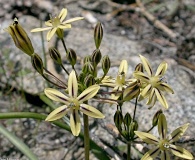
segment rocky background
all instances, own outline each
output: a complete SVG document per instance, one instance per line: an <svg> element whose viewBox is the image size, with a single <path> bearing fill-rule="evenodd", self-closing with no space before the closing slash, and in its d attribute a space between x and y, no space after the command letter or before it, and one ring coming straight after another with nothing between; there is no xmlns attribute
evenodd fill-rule
<svg viewBox="0 0 195 160"><path fill-rule="evenodd" d="M170 108L164 112L167 117L169 132L181 125L185 123L191 123L184 137L184 141L190 139L189 143L184 143L185 148L190 150L195 157L195 144L194 140L195 126L195 67L195 2L192 0L177 0L149 1L143 0L141 5L133 1L101 0L97 1L93 0L81 0L77 1L71 0L52 0L48 1L44 0L8 0L1 0L0 5L0 112L23 111L27 111L48 114L51 110L36 96L44 91L45 82L34 70L31 66L30 59L14 46L13 42L9 35L3 30L11 24L14 17L18 17L19 21L29 34L36 52L41 56L43 52L42 47L42 42L40 33L30 33L30 29L40 27L41 23L48 19L50 14L53 16L57 15L62 8L68 8L68 18L83 16L85 20L75 22L71 30L65 32L66 34L65 40L68 48L73 48L76 52L79 58L79 64L75 67L79 70L82 64L81 58L91 54L95 48L93 40L93 27L98 21L102 22L104 29L104 37L102 42L101 49L103 55L109 55L112 62L112 67L109 72L110 75L116 76L121 59L127 59L129 66L129 72L128 76L131 77L135 66L140 60L138 55L141 54L147 57L155 70L162 61L166 61L169 66L166 76L166 81L171 85L175 92L173 95L166 95ZM70 133L44 122L40 122L32 119L17 119L15 120L0 120L1 124L24 141L41 160L54 160L75 159L79 160L84 159L83 148L83 142L78 138L73 137ZM106 116L105 120L97 121L91 120L91 133L93 138L97 139L102 146L107 146L110 153L114 153L112 146L125 145L116 140L114 133L113 116L116 110L116 106L103 105L100 109ZM162 107L158 103L150 111L145 104L141 103L138 108L136 117L140 124L139 129L146 130L151 127L151 120L154 113ZM9 158L28 159L0 134L0 158ZM58 40L54 38L48 43L45 39L45 32L44 35L44 43L47 53L47 47L57 46L61 52L64 61L64 65L68 67L62 45ZM60 77L67 78L63 73L55 69L53 62L48 58L48 67ZM133 103L126 103L123 111L133 113ZM122 150L116 154L116 158L123 159L125 155ZM157 134L157 130L153 130L152 133ZM90 159L96 159L92 154ZM100 69L99 74L103 74ZM97 123L98 121L98 125L92 125Z"/></svg>

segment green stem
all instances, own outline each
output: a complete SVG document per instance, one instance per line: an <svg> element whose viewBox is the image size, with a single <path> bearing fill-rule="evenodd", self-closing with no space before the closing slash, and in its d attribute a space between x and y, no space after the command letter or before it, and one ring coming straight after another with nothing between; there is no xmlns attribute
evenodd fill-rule
<svg viewBox="0 0 195 160"><path fill-rule="evenodd" d="M45 68L47 68L47 64L46 53L45 49L44 40L43 32L40 32L41 36L42 49L43 53L43 59ZM42 29L42 21L40 21L40 26Z"/></svg>
<svg viewBox="0 0 195 160"><path fill-rule="evenodd" d="M10 112L8 113L0 113L0 119L8 119L25 118L31 118L39 120L45 120L47 116L46 115L38 114L40 113L24 112ZM108 160L109 160L109 157L108 157L106 152L100 147L92 140L88 138L88 139L90 142L91 149L93 153L101 159ZM52 121L54 122L49 122L55 124L57 126L70 132L71 132L71 131L70 127L63 123L59 121ZM84 139L84 135L81 133L80 132L79 136L82 140ZM97 154L100 153L102 154Z"/></svg>
<svg viewBox="0 0 195 160"><path fill-rule="evenodd" d="M69 73L63 65L63 64L60 65L66 73L67 74L69 75Z"/></svg>
<svg viewBox="0 0 195 160"><path fill-rule="evenodd" d="M138 99L136 96L135 108L134 108L133 121L134 123L136 112Z"/></svg>
<svg viewBox="0 0 195 160"><path fill-rule="evenodd" d="M67 49L64 39L62 38L61 40L64 48L67 54Z"/></svg>
<svg viewBox="0 0 195 160"><path fill-rule="evenodd" d="M127 145L127 160L130 160L131 158L131 142L128 142Z"/></svg>
<svg viewBox="0 0 195 160"><path fill-rule="evenodd" d="M88 116L84 114L83 114L84 128L84 140L85 154L85 160L89 160L89 150L90 146L89 141L89 127Z"/></svg>

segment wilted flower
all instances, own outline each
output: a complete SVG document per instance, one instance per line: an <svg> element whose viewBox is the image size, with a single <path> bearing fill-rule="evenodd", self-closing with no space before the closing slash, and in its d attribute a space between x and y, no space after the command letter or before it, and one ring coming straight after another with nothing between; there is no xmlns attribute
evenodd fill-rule
<svg viewBox="0 0 195 160"><path fill-rule="evenodd" d="M114 78L110 78L112 77L106 76L102 81L102 85L108 86L110 87L114 87L113 92L117 92L114 94L112 94L112 99L116 99L115 100L119 98L121 94L120 92L122 92L124 88L126 88L130 82L133 82L133 80L129 79L127 81L126 76L128 68L128 64L126 60L122 60L120 64L119 70L116 79Z"/></svg>
<svg viewBox="0 0 195 160"><path fill-rule="evenodd" d="M72 71L69 76L68 83L68 95L65 95L58 91L58 90L50 88L46 88L44 91L47 97L55 101L59 102L64 103L64 105L60 107L59 107L53 111L47 116L46 121L54 121L61 118L66 115L69 111L71 112L70 119L70 124L71 130L74 136L78 136L80 132L81 126L80 119L78 111L80 111L89 116L96 118L104 118L104 115L99 111L93 107L89 105L84 103L86 101L90 99L96 95L100 87L97 85L93 85L88 88L82 92L79 96L77 96L78 92L78 85L75 73L75 71Z"/></svg>
<svg viewBox="0 0 195 160"><path fill-rule="evenodd" d="M186 159L193 159L193 158L192 154L183 148L179 146L174 145L173 143L180 139L187 129L189 125L189 123L185 124L182 126L176 129L168 136L167 135L167 122L165 117L163 113L159 116L158 125L158 130L160 137L160 139L157 138L151 134L143 132L135 131L135 134L141 139L145 142L147 143L156 145L156 147L150 150L143 156L141 160L151 160L158 156L158 155L161 151L161 160L170 160L169 152L170 152L176 156Z"/></svg>
<svg viewBox="0 0 195 160"><path fill-rule="evenodd" d="M71 28L71 24L69 24L75 21L83 19L83 17L77 17L64 21L65 17L66 19L67 13L67 9L65 8L63 8L58 16L51 19L45 22L45 25L49 27L43 28L36 28L30 31L33 32L37 32L41 31L50 30L47 34L47 41L49 41L55 33L59 34L63 34L61 32L61 30Z"/></svg>
<svg viewBox="0 0 195 160"><path fill-rule="evenodd" d="M168 66L166 62L162 62L157 69L156 74L154 75L151 68L150 64L146 58L144 56L140 55L141 60L145 70L146 70L147 74L143 74L145 73L139 71L135 71L133 74L135 78L139 79L144 85L144 87L142 91L141 92L141 98L148 98L147 104L153 106L154 106L155 103L157 99L158 99L163 106L167 109L168 107L167 101L162 93L163 92L165 91L170 93L174 93L174 92L170 86L165 82L163 81L163 77L167 69L167 65Z"/></svg>

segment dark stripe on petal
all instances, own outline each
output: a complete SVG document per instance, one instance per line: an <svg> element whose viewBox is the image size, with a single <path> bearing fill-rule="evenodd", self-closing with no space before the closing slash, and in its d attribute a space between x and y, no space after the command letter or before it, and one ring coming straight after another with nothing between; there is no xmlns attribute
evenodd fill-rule
<svg viewBox="0 0 195 160"><path fill-rule="evenodd" d="M83 99L89 95L90 94L92 93L90 92L88 93L83 96L79 98L79 101Z"/></svg>
<svg viewBox="0 0 195 160"><path fill-rule="evenodd" d="M94 113L92 111L87 109L87 108L81 106L79 107L88 112Z"/></svg>
<svg viewBox="0 0 195 160"><path fill-rule="evenodd" d="M75 125L76 125L76 113L74 109L73 111L73 117Z"/></svg>
<svg viewBox="0 0 195 160"><path fill-rule="evenodd" d="M155 148L157 149L150 153L151 158L157 151L158 153L159 149L159 148Z"/></svg>

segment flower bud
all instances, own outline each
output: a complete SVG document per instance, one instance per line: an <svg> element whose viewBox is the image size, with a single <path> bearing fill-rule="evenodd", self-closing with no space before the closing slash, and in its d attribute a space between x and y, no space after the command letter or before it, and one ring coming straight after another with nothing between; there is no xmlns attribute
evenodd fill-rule
<svg viewBox="0 0 195 160"><path fill-rule="evenodd" d="M122 111L117 110L115 113L114 117L114 121L115 125L120 132L122 129L121 124L122 126L123 120L123 116L121 112Z"/></svg>
<svg viewBox="0 0 195 160"><path fill-rule="evenodd" d="M101 43L103 36L103 30L102 26L100 22L98 22L95 27L94 32L94 39L97 50L98 49Z"/></svg>
<svg viewBox="0 0 195 160"><path fill-rule="evenodd" d="M42 60L38 54L34 53L31 57L31 61L32 65L37 72L42 75L43 75L43 64Z"/></svg>
<svg viewBox="0 0 195 160"><path fill-rule="evenodd" d="M127 127L129 127L131 123L132 118L131 117L129 113L126 113L124 118L124 122Z"/></svg>
<svg viewBox="0 0 195 160"><path fill-rule="evenodd" d="M84 64L88 62L91 62L91 56L87 55L89 56L85 56L83 62Z"/></svg>
<svg viewBox="0 0 195 160"><path fill-rule="evenodd" d="M56 63L61 65L62 63L61 56L58 50L53 47L51 47L50 49L49 47L49 52L50 56L54 61Z"/></svg>
<svg viewBox="0 0 195 160"><path fill-rule="evenodd" d="M29 55L30 56L32 56L34 52L34 49L30 40L27 34L20 24L19 25L18 21L17 18L14 19L14 23L4 30L7 31L9 33L14 41L16 47L23 51L25 53Z"/></svg>
<svg viewBox="0 0 195 160"><path fill-rule="evenodd" d="M135 121L131 123L130 128L130 134L131 140L133 138L135 134L135 133L133 132L138 130L138 125L137 121Z"/></svg>
<svg viewBox="0 0 195 160"><path fill-rule="evenodd" d="M89 87L93 85L94 83L95 85L95 80L93 76L90 74L86 76L84 80L84 83L86 87Z"/></svg>
<svg viewBox="0 0 195 160"><path fill-rule="evenodd" d="M75 65L77 60L77 56L75 51L73 49L69 48L66 55L68 60L69 60L70 63L73 67Z"/></svg>
<svg viewBox="0 0 195 160"><path fill-rule="evenodd" d="M143 65L144 64L140 63L135 67L135 71L138 71L143 72Z"/></svg>
<svg viewBox="0 0 195 160"><path fill-rule="evenodd" d="M125 89L123 93L123 99L124 101L128 101L136 97L140 94L140 88L139 84L137 80L135 80L129 84Z"/></svg>
<svg viewBox="0 0 195 160"><path fill-rule="evenodd" d="M94 70L94 69L93 65L89 62L85 63L82 69L82 72L86 74L92 74Z"/></svg>
<svg viewBox="0 0 195 160"><path fill-rule="evenodd" d="M158 121L160 114L164 113L161 111L163 110L158 110L153 117L152 124L154 126L156 126L158 123Z"/></svg>
<svg viewBox="0 0 195 160"><path fill-rule="evenodd" d="M85 73L81 72L79 76L79 82L84 83L84 80L86 76Z"/></svg>
<svg viewBox="0 0 195 160"><path fill-rule="evenodd" d="M108 57L107 55L103 57L102 60L102 67L104 74L107 74L110 68L111 63L109 57L109 55Z"/></svg>
<svg viewBox="0 0 195 160"><path fill-rule="evenodd" d="M95 66L97 66L100 61L102 56L100 51L101 50L98 49L94 50L94 51L91 58L93 63L94 63Z"/></svg>

